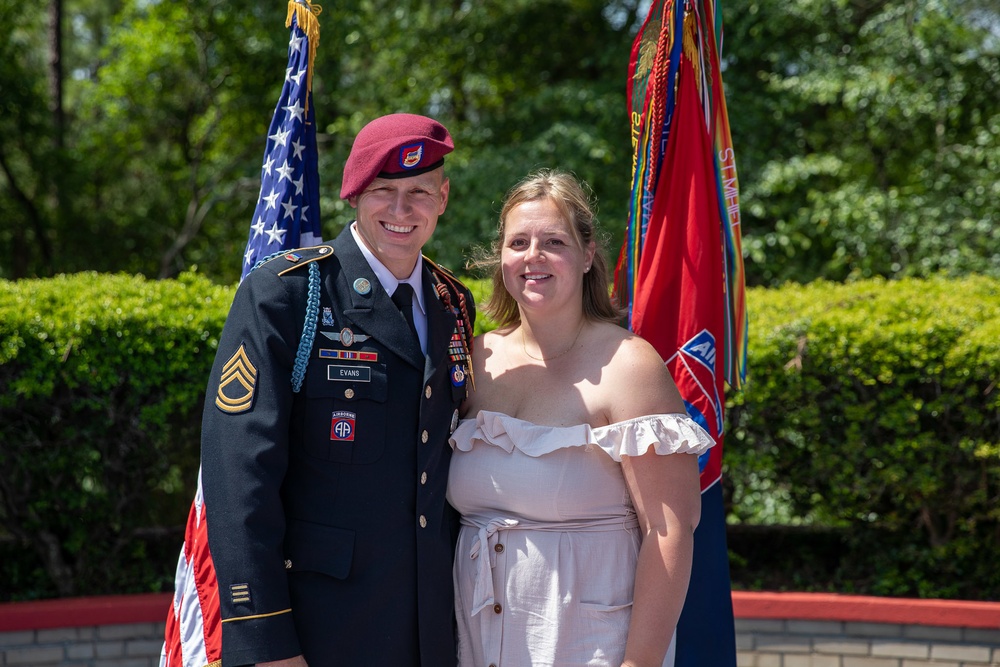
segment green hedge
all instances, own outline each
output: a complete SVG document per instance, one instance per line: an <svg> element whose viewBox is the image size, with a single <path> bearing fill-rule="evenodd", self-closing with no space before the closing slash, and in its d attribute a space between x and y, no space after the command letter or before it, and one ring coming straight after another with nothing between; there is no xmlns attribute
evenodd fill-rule
<svg viewBox="0 0 1000 667"><path fill-rule="evenodd" d="M175 281L152 282L136 276L85 274L0 284L0 527L8 533L7 552L29 545L36 559L8 558L15 572L0 570L0 598L155 590L172 582L172 566L164 573L161 559L150 559L149 548L169 541L175 562L182 534L161 529L184 522L196 477L201 405L217 342L233 292L189 273Z"/></svg>
<svg viewBox="0 0 1000 667"><path fill-rule="evenodd" d="M749 383L744 393L730 394L725 458L734 586L1000 600L1000 575L992 560L1000 544L1000 291L998 280L969 279L809 285L750 291ZM0 600L73 595L169 590L198 466L198 435L204 388L233 290L192 274L160 282L124 275L81 274L46 280L0 282ZM486 281L470 281L478 300L488 292ZM477 332L493 327L480 316Z"/></svg>
<svg viewBox="0 0 1000 667"><path fill-rule="evenodd" d="M1000 281L976 277L957 280L872 281L846 285L823 283L750 292L749 384L745 393L731 395L725 461L732 497L731 514L733 522L798 524L837 533L841 554L817 586L882 595L1000 599L1000 570L994 562L1000 543L1000 329Z"/></svg>

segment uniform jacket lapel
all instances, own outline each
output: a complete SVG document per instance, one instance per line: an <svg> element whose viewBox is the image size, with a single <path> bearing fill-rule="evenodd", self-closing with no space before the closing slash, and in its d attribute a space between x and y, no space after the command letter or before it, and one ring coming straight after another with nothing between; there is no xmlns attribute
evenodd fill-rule
<svg viewBox="0 0 1000 667"><path fill-rule="evenodd" d="M409 331L396 306L380 283L357 245L348 227L333 242L335 254L343 269L338 282L334 287L343 309L341 316L350 321L341 325L351 327L355 333L363 333L371 336L416 368L424 368L425 362L418 341ZM352 287L359 278L368 280L372 289L364 295Z"/></svg>

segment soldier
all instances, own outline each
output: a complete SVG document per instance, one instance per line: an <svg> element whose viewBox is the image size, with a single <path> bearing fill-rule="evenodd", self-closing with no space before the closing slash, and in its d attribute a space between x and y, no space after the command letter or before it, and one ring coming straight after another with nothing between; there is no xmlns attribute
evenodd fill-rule
<svg viewBox="0 0 1000 667"><path fill-rule="evenodd" d="M448 203L449 183L443 172L444 156L454 149L448 130L431 118L396 113L373 120L359 132L345 166L341 195L356 211L356 220L330 244L287 252L260 264L240 285L227 320L209 383L203 422L202 465L209 538L221 600L223 665L277 662L290 665L380 665L437 667L455 665L452 566L458 516L444 499L451 450L447 442L470 384L469 344L475 315L471 294L453 276L420 254Z"/></svg>

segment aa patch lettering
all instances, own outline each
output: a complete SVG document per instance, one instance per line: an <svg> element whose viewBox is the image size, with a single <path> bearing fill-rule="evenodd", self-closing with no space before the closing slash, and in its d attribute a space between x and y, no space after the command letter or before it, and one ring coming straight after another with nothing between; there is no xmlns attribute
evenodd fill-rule
<svg viewBox="0 0 1000 667"><path fill-rule="evenodd" d="M356 413L347 411L337 411L332 413L331 426L331 433L330 437L331 441L354 441L356 422Z"/></svg>

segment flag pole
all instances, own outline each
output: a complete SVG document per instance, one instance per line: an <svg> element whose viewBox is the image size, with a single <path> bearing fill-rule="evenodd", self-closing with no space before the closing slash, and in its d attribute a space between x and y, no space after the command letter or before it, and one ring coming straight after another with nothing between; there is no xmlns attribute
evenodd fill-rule
<svg viewBox="0 0 1000 667"><path fill-rule="evenodd" d="M322 243L319 204L318 161L312 91L315 55L319 40L319 7L302 0L289 0L285 25L289 30L288 62L281 91L267 134L261 173L261 185L242 262L241 280L266 257L295 248ZM196 490L187 521L184 542L178 560L173 601L167 615L160 667L221 667L221 613L218 586L208 542L207 519L200 468Z"/></svg>
<svg viewBox="0 0 1000 667"><path fill-rule="evenodd" d="M714 0L654 0L633 44L629 67L628 96L633 154L629 220L615 275L615 294L627 312L629 328L655 346L673 376L689 414L713 436L717 445L699 458L702 495L702 517L694 536L694 563L687 597L677 628L675 667L736 667L735 634L721 481L725 385L738 390L745 381L747 332L742 251L740 243L738 182L722 83L720 60L722 23Z"/></svg>

